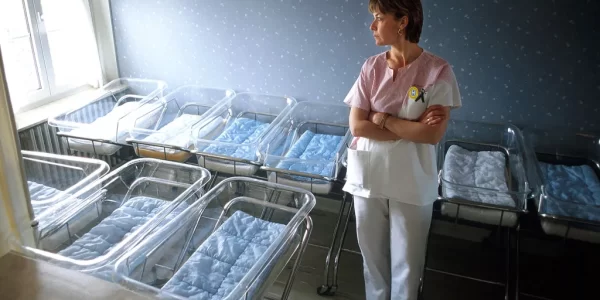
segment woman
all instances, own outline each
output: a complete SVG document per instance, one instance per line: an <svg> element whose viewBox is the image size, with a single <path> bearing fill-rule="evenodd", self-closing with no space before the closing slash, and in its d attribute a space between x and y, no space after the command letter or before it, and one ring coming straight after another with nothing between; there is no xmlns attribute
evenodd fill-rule
<svg viewBox="0 0 600 300"><path fill-rule="evenodd" d="M344 102L351 106L350 127L355 138L348 151L348 173L344 190L354 195L358 239L363 258L367 299L416 299L424 260L433 203L437 196L437 171L434 145L438 143L444 135L451 108L460 107L461 103L458 87L453 71L446 61L418 47L423 21L422 5L420 0L369 0L369 9L375 18L370 27L378 46L391 46L390 50L367 59L362 68L359 76Z"/></svg>

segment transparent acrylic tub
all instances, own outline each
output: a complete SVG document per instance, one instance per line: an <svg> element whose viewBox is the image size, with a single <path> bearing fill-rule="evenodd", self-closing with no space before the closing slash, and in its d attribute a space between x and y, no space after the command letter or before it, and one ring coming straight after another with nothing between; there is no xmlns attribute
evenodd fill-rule
<svg viewBox="0 0 600 300"><path fill-rule="evenodd" d="M43 229L38 231L36 248L25 247L25 252L35 258L43 260L71 269L82 271L104 279L112 278L112 263L126 250L135 245L140 237L173 218L184 208L200 198L203 192L202 188L210 180L210 173L203 168L155 159L144 158L131 161L88 185L73 195L70 199L78 199L61 217L48 222Z"/></svg>
<svg viewBox="0 0 600 300"><path fill-rule="evenodd" d="M482 223L512 227L516 225L518 220L518 214L526 211L527 200L532 194L529 180L526 175L525 165L528 160L522 134L518 128L509 124L497 124L452 120L448 124L447 132L444 138L438 145L438 164L440 172L441 195L446 201L442 206L442 214ZM448 153L452 146L452 153L461 153L448 160ZM495 160L490 158L489 153L494 153ZM458 151L469 151L467 154Z"/></svg>
<svg viewBox="0 0 600 300"><path fill-rule="evenodd" d="M202 120L206 114L210 114L209 110L236 95L233 90L214 89L190 85L180 87L167 95L163 99L167 108L157 107L147 113L137 118L130 132L130 138L126 141L132 145L137 155L141 157L148 157L180 162L184 162L192 155L190 151L193 149L192 135L191 128ZM149 116L158 113L162 114L155 124L144 122Z"/></svg>
<svg viewBox="0 0 600 300"><path fill-rule="evenodd" d="M264 140L259 151L264 168L267 172L269 181L302 188L317 194L328 194L331 190L333 183L338 178L342 165L342 158L346 150L346 145L350 143L351 136L349 128L349 115L350 109L347 105L330 104L318 102L300 102L271 130ZM313 152L305 151L310 144L313 150L318 143L319 139L324 147L319 147L319 151Z"/></svg>
<svg viewBox="0 0 600 300"><path fill-rule="evenodd" d="M586 166L590 172L584 174L590 176L584 177L578 176L570 179L583 183L591 182L600 180L600 135L596 133L580 133L576 131L561 128L541 129L528 128L523 131L528 148L535 158L528 167L529 177L536 178L534 203L542 220L542 227L547 234L593 242L600 243L600 198L595 201L582 201L591 199L587 197L581 198L585 193L594 193L583 186L570 186L569 189L576 189L581 195L573 195L573 190L567 191L560 191L550 186L552 182L558 180L568 180L563 175L572 175L567 171L549 173L541 164L557 166L572 167Z"/></svg>
<svg viewBox="0 0 600 300"><path fill-rule="evenodd" d="M223 299L262 299L261 296L285 267L294 253L299 252L296 261L300 261L310 235L311 225L309 214L315 204L315 199L312 194L304 190L249 178L233 177L222 181L165 227L148 237L133 249L120 258L116 264L116 277L119 283L132 290L146 295L157 296L163 299L187 299L194 296L173 288L180 279L195 278L194 282L202 285L221 286L225 278L215 274L219 273L218 266L210 264L208 256L203 258L204 263L193 266L199 254L206 250L218 253L233 253L236 245L233 235L248 236L257 244L261 244L262 250L253 249L242 253L237 257L250 257L244 263L234 264L237 268L231 268L231 276L220 292ZM231 237L224 239L221 234L231 232L224 229L239 215L245 215L245 226L240 227ZM278 227L278 232L263 233L255 234L252 224L260 224L266 228ZM289 293L297 263L293 268L286 287ZM206 299L199 295L194 295L199 299ZM247 292L249 298L242 298ZM218 258L214 263L218 264Z"/></svg>
<svg viewBox="0 0 600 300"><path fill-rule="evenodd" d="M112 155L126 144L126 140L129 136L129 128L133 126L133 122L141 115L147 115L146 123L155 123L160 114L154 108L163 106L159 100L163 95L163 90L167 87L163 81L123 78L114 80L102 87L105 92L102 96L77 108L48 119L49 126L58 127L59 135L67 138L67 144L71 150L100 155ZM152 103L147 105L143 109L139 108L145 103ZM148 111L155 111L155 114L148 114Z"/></svg>
<svg viewBox="0 0 600 300"><path fill-rule="evenodd" d="M39 224L42 219L42 224L48 220L58 217L62 209L54 209L68 204L65 200L78 191L107 173L111 167L105 162L100 160L87 158L52 154L42 152L26 151L22 151L23 163L24 169L27 179L31 203L33 210L33 222Z"/></svg>
<svg viewBox="0 0 600 300"><path fill-rule="evenodd" d="M205 118L202 122L193 128L195 148L192 152L197 155L199 165L215 171L242 176L250 176L258 171L260 164L258 156L258 150L260 143L268 133L296 103L294 98L248 93L240 93L212 110L210 115ZM232 129L236 129L235 134L230 134ZM244 133L249 135L244 137Z"/></svg>

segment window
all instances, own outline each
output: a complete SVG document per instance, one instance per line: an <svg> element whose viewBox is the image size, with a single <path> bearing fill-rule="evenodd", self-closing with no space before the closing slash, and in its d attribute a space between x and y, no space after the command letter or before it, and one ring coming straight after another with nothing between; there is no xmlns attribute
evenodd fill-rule
<svg viewBox="0 0 600 300"><path fill-rule="evenodd" d="M101 74L98 55L88 0L0 0L0 44L12 105L16 112L37 106L85 86L98 84Z"/></svg>

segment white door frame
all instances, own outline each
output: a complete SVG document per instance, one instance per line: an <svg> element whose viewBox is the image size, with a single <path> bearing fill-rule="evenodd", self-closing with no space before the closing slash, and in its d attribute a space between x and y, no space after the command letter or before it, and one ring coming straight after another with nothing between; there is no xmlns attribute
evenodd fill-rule
<svg viewBox="0 0 600 300"><path fill-rule="evenodd" d="M28 200L29 194L26 185L26 179L23 166L17 130L15 124L15 119L10 101L0 52L0 171L0 255L5 254L9 250L20 250L13 242L28 246L35 246L34 241L34 235L31 225L32 208Z"/></svg>

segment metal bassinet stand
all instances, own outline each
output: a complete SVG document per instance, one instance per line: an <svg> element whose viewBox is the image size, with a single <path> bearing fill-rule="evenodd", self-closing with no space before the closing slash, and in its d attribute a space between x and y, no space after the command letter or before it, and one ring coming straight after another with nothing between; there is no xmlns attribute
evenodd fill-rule
<svg viewBox="0 0 600 300"><path fill-rule="evenodd" d="M346 181L335 179L328 179L324 177L300 172L288 171L262 166L263 170L274 173L276 177L275 182L277 182L277 177L282 175L287 176L301 176L306 178L310 178L311 183L314 181L320 181L327 180L333 183L333 187L331 191L327 196L330 198L341 199L340 209L337 214L337 220L332 233L331 243L327 248L327 252L324 269L324 281L322 285L317 288L317 293L322 296L333 296L337 292L338 284L338 276L341 253L344 252L360 255L360 252L343 248L351 216L353 212L353 205L352 196L348 193L340 191ZM310 246L321 248L325 248L320 245L310 244Z"/></svg>
<svg viewBox="0 0 600 300"><path fill-rule="evenodd" d="M456 272L449 272L428 267L430 248L427 252L421 286L421 297L422 297L426 271L433 272L492 285L504 287L504 298L508 299L512 289L518 289L517 285L512 283L513 279L512 273L518 273L519 236L522 216L528 213L527 200L533 196L532 181L527 174L526 167L532 158L526 147L520 130L512 125L461 121L452 120L449 124L444 140L438 146L439 195L434 207L434 219L446 220L455 224L462 224L490 231L491 235L484 239L484 247L486 242L503 246L504 279L477 278L482 276L470 276ZM504 158L503 177L506 185L504 190L497 188L487 188L477 185L465 185L450 176L453 167L453 163L460 164L461 168L465 168L458 156L447 156L451 147L458 151L465 151L471 155L475 152L479 155L495 153ZM517 267L511 268L514 259ZM514 205L503 205L508 202Z"/></svg>

